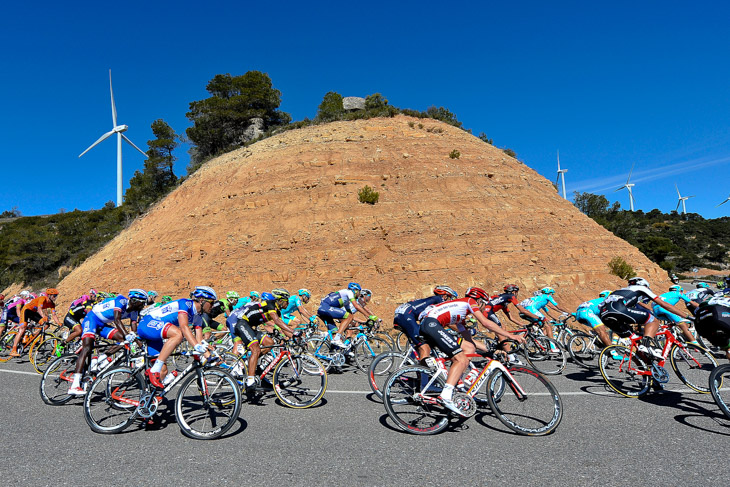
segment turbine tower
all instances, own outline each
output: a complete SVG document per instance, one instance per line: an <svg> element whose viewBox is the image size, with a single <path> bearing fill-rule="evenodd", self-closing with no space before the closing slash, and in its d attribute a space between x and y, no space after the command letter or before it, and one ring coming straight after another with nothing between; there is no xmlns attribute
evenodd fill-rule
<svg viewBox="0 0 730 487"><path fill-rule="evenodd" d="M625 184L613 192L621 191L620 190L624 189L624 188L628 190L629 195L630 199L630 209L633 213L634 209L634 203L635 203L632 192L632 187L636 186L635 185L630 183L630 178L633 171L634 165L633 163L628 178L626 184Z"/></svg>
<svg viewBox="0 0 730 487"><path fill-rule="evenodd" d="M566 169L561 169L560 165L559 154L558 150L557 155L558 168L557 173L556 186L557 188L560 181L562 184L562 195L564 199L567 199L566 193L565 182L564 174L569 171ZM558 188L558 192L560 191Z"/></svg>
<svg viewBox="0 0 730 487"><path fill-rule="evenodd" d="M729 201L730 201L730 196L727 197L729 198L727 198L722 202L719 204L715 206L718 207L724 204Z"/></svg>
<svg viewBox="0 0 730 487"><path fill-rule="evenodd" d="M147 158L146 153L140 149L128 138L122 133L128 130L128 125L117 125L117 114L113 95L111 74L111 70L109 70L110 87L113 129L104 134L95 142L79 155L79 158L98 144L114 134L118 135L117 136L117 208L122 204L122 140L123 139Z"/></svg>
<svg viewBox="0 0 730 487"><path fill-rule="evenodd" d="M677 191L678 197L678 202L677 206L675 210L676 211L679 209L680 203L682 207L682 214L686 215L686 207L685 202L690 198L695 197L694 195L692 196L688 196L682 197L678 189L678 187L676 183L675 182L675 187Z"/></svg>

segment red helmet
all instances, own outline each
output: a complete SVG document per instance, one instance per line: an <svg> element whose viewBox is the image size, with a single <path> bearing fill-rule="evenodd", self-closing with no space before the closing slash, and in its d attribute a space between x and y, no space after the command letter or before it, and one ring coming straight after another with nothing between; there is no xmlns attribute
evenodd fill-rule
<svg viewBox="0 0 730 487"><path fill-rule="evenodd" d="M517 285L513 284L509 284L504 287L504 291L508 293L515 293L519 291L519 287Z"/></svg>
<svg viewBox="0 0 730 487"><path fill-rule="evenodd" d="M0 301L4 301L5 299L5 298L4 294L0 293Z"/></svg>
<svg viewBox="0 0 730 487"><path fill-rule="evenodd" d="M488 294L482 289L480 288L475 287L471 287L466 291L465 296L474 299L479 299L488 300L489 298Z"/></svg>
<svg viewBox="0 0 730 487"><path fill-rule="evenodd" d="M435 287L433 291L435 295L439 295L448 296L454 299L458 298L458 295L456 291L449 287L444 285L440 285Z"/></svg>

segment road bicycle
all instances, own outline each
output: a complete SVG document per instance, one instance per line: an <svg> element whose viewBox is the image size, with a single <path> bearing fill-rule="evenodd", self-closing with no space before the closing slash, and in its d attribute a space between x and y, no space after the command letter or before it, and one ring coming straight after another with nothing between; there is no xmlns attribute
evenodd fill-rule
<svg viewBox="0 0 730 487"><path fill-rule="evenodd" d="M242 402L239 386L234 378L224 370L214 366L213 361L204 362L199 354L195 354L191 363L168 384L162 389L152 386L147 379L149 357L145 357L144 364L136 368L121 367L107 370L94 381L84 399L84 416L90 428L97 433L110 434L121 432L137 419L149 420L156 414L162 400L168 393L179 385L174 404L175 416L181 431L186 436L196 439L215 439L226 433L237 422Z"/></svg>
<svg viewBox="0 0 730 487"><path fill-rule="evenodd" d="M369 319L364 323L359 323L347 329L356 332L355 336L345 341L345 347L340 347L332 343L334 330L329 330L324 337L311 338L306 341L308 350L323 363L328 372L333 368L342 368L353 362L359 370L367 372L374 358L384 352L392 350L390 343L379 335L378 329L382 321Z"/></svg>
<svg viewBox="0 0 730 487"><path fill-rule="evenodd" d="M464 382L466 386L465 392L454 391L452 400L456 403L463 416L468 418L474 415L477 409L477 394L485 396L491 410L504 425L518 434L533 436L545 435L554 431L560 423L563 412L562 401L557 390L544 375L529 367L515 365L505 366L499 359L489 359L482 369L468 375ZM383 392L383 400L387 414L399 429L412 434L421 435L435 434L444 430L456 414L444 407L439 397L446 380L447 372L443 359L430 359L432 366L408 365L396 371L387 379Z"/></svg>
<svg viewBox="0 0 730 487"><path fill-rule="evenodd" d="M51 323L47 322L42 325L29 320L25 334L18 344L17 351L22 357L27 350L29 360L33 365L34 361L33 350L36 345L44 341L49 337L58 338L54 333L61 328L55 325L51 333ZM18 326L4 334L0 340L0 363L7 362L12 358L10 354L12 350L12 345L18 332Z"/></svg>
<svg viewBox="0 0 730 487"><path fill-rule="evenodd" d="M709 388L716 403L725 416L730 420L730 364L726 363L717 367L711 372L709 380Z"/></svg>
<svg viewBox="0 0 730 487"><path fill-rule="evenodd" d="M544 335L541 330L542 324L539 322L531 322L525 328L513 330L512 333L522 334L525 338L525 343L518 346L517 351L523 355L531 366L540 372L547 375L559 375L564 369L567 362L567 357L566 353L557 341ZM515 343L513 340L505 340L508 342Z"/></svg>
<svg viewBox="0 0 730 487"><path fill-rule="evenodd" d="M662 325L656 336L658 342L662 343L662 359L654 359L646 356L636 349L642 337L634 332L629 338L629 345L612 345L604 348L599 357L599 366L601 374L609 387L623 396L635 398L647 394L653 386L658 387L669 381L669 374L665 367L667 358L669 358L671 367L679 379L690 388L699 393L710 393L709 376L718 363L709 351L699 346L682 342L675 335L672 328Z"/></svg>

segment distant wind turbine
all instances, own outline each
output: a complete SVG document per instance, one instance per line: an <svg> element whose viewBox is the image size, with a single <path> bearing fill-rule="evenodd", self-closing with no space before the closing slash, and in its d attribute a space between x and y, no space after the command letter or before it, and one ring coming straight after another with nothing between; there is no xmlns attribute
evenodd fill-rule
<svg viewBox="0 0 730 487"><path fill-rule="evenodd" d="M117 207L122 204L122 139L123 139L147 158L147 154L136 146L132 141L122 133L128 130L128 125L117 125L117 114L113 94L112 85L111 70L109 70L110 86L111 102L113 126L112 130L104 134L95 142L79 155L79 158L98 144L114 134L117 134Z"/></svg>
<svg viewBox="0 0 730 487"><path fill-rule="evenodd" d="M559 154L559 150L557 153L558 170L557 172L556 187L558 187L558 182L562 182L562 195L564 199L567 199L566 193L565 182L564 174L569 171L566 169L561 169L560 165ZM559 188L558 191L559 193Z"/></svg>
<svg viewBox="0 0 730 487"><path fill-rule="evenodd" d="M632 187L636 186L634 185L636 184L630 184L630 178L633 171L634 165L633 163L628 178L626 184L625 184L613 192L621 191L620 190L624 189L624 188L628 190L629 195L630 199L630 210L634 212L634 202L635 204L634 198L632 192Z"/></svg>
<svg viewBox="0 0 730 487"><path fill-rule="evenodd" d="M682 197L678 189L678 187L675 182L675 187L677 191L678 197L678 202L677 206L675 210L676 211L679 209L680 203L682 207L682 212L685 216L686 214L686 207L685 202L690 198L695 197L694 195L692 196L688 196Z"/></svg>
<svg viewBox="0 0 730 487"><path fill-rule="evenodd" d="M727 198L722 202L719 204L715 206L718 207L724 204L729 201L730 201L730 196L727 197L729 198Z"/></svg>

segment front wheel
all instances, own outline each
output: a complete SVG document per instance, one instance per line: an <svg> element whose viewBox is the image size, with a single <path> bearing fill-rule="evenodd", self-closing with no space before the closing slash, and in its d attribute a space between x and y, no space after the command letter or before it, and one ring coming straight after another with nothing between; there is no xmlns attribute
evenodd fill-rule
<svg viewBox="0 0 730 487"><path fill-rule="evenodd" d="M279 400L288 407L301 409L313 406L321 400L326 390L328 378L324 365L311 354L302 354L293 359L288 356L283 358L275 368L273 378L274 391Z"/></svg>
<svg viewBox="0 0 730 487"><path fill-rule="evenodd" d="M60 350L63 344L63 340L55 336L51 335L44 340L34 344L29 352L29 356L31 357L31 362L36 371L40 374L42 374L50 363L57 358L57 351Z"/></svg>
<svg viewBox="0 0 730 487"><path fill-rule="evenodd" d="M118 433L126 429L136 417L136 411L144 391L144 384L141 378L133 370L125 368L118 368L105 373L92 383L91 387L84 400L84 415L87 423L92 430L101 434L109 434Z"/></svg>
<svg viewBox="0 0 730 487"><path fill-rule="evenodd" d="M674 345L670 353L670 362L673 369L681 381L690 388L698 392L707 394L711 392L709 385L709 378L711 373L717 366L717 362L709 351L696 345L691 344L687 344L682 347Z"/></svg>
<svg viewBox="0 0 730 487"><path fill-rule="evenodd" d="M238 383L226 372L220 369L212 368L210 369L199 369L183 380L175 402L175 415L182 433L186 436L196 439L215 439L222 435L232 427L238 418L241 407L240 389Z"/></svg>
<svg viewBox="0 0 730 487"><path fill-rule="evenodd" d="M414 365L402 368L391 375L386 382L383 391L383 402L388 415L398 428L408 433L418 435L432 435L440 432L448 426L450 414L448 410L438 403L437 399L445 383L440 375L427 390L423 390L433 378L433 372L428 368Z"/></svg>
<svg viewBox="0 0 730 487"><path fill-rule="evenodd" d="M730 364L724 364L715 368L710 375L709 380L709 388L716 403L725 416L730 419L730 388L726 387L730 384Z"/></svg>
<svg viewBox="0 0 730 487"><path fill-rule="evenodd" d="M12 349L12 345L16 335L17 335L17 331L13 330L8 332L0 338L0 363L8 362L11 358L10 353Z"/></svg>
<svg viewBox="0 0 730 487"><path fill-rule="evenodd" d="M652 383L651 374L646 363L635 354L631 353L627 347L619 345L614 345L604 348L599 357L599 366L601 374L610 388L621 395L632 398L640 397L648 393Z"/></svg>
<svg viewBox="0 0 730 487"><path fill-rule="evenodd" d="M68 354L57 358L47 367L42 376L40 384L40 394L44 403L48 405L61 405L70 401L74 397L68 394L68 390L72 383L76 365L77 358L77 354Z"/></svg>
<svg viewBox="0 0 730 487"><path fill-rule="evenodd" d="M490 407L500 421L506 426L518 434L532 436L542 436L552 433L560 423L563 415L562 400L557 390L549 380L534 369L518 366L509 367L509 375L499 369L492 372L487 382L492 393L487 395Z"/></svg>
<svg viewBox="0 0 730 487"><path fill-rule="evenodd" d="M589 369L593 369L598 366L597 360L601 350L596 346L597 337L584 333L580 332L571 336L567 344L567 350L573 362L582 367Z"/></svg>
<svg viewBox="0 0 730 487"><path fill-rule="evenodd" d="M564 369L567 362L567 357L565 352L560 346L556 340L543 336L527 337L526 348L527 352L526 357L531 366L541 373L548 375L559 375Z"/></svg>
<svg viewBox="0 0 730 487"><path fill-rule="evenodd" d="M373 336L358 342L354 349L356 363L359 369L364 372L368 371L371 364L375 357L385 352L393 350L389 343L385 340L376 336Z"/></svg>
<svg viewBox="0 0 730 487"><path fill-rule="evenodd" d="M406 365L415 365L415 359L406 356L404 352L394 351L389 351L381 354L374 358L368 370L368 381L371 389L376 396L381 400L383 396L382 389L387 378L396 370Z"/></svg>

